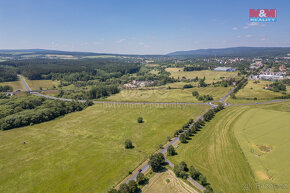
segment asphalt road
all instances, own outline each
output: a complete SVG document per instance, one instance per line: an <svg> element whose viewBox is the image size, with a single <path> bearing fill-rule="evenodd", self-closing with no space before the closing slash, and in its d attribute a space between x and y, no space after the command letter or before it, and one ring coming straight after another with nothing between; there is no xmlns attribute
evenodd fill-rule
<svg viewBox="0 0 290 193"><path fill-rule="evenodd" d="M25 80L21 75L16 75L19 77L23 84L27 92L28 91L33 91L31 89Z"/></svg>
<svg viewBox="0 0 290 193"><path fill-rule="evenodd" d="M179 134L177 137L176 137L172 140L165 146L159 151L158 152L162 153L164 155L166 154L167 150L170 145L174 145L173 146L178 143L180 136ZM188 176L187 175L187 180L192 183L195 187L202 191L204 191L206 188L201 185L196 181L190 177ZM140 169L142 170L141 173L147 173L145 172L149 171L150 167L148 163L148 161L146 161L146 162ZM138 171L134 173L130 176L131 177L127 179L126 183L127 183L132 180L135 180L136 182L136 178L139 173L139 171ZM170 167L174 168L174 164L167 159L166 160L166 161ZM199 116L196 121L203 119L203 116ZM193 124L192 124L188 127L191 128L192 128ZM183 133L186 131L187 131L186 129Z"/></svg>

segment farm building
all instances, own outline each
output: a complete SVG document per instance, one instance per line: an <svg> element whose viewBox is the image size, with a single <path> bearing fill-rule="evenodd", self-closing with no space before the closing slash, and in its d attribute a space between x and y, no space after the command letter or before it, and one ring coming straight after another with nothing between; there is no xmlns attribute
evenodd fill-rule
<svg viewBox="0 0 290 193"><path fill-rule="evenodd" d="M223 71L232 72L236 70L235 68L229 67L218 67L213 70L215 71Z"/></svg>

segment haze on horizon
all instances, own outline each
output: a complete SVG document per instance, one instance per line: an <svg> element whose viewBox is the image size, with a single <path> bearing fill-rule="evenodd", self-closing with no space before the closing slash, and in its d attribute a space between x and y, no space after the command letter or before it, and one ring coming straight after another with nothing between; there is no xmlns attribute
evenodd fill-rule
<svg viewBox="0 0 290 193"><path fill-rule="evenodd" d="M168 0L152 1L154 0L139 1L99 0L95 1L89 0L85 2L79 1L57 0L45 1L29 0L23 1L19 0L11 1L0 0L0 49L31 49L35 48L74 51L85 51L101 53L136 54L166 54L174 51L213 48L219 48L243 46L280 47L290 46L290 39L289 35L290 25L289 1L272 1L266 0L234 2L229 0L217 1L198 1L182 0L178 1ZM249 8L262 9L277 9L277 22L271 23L249 23Z"/></svg>

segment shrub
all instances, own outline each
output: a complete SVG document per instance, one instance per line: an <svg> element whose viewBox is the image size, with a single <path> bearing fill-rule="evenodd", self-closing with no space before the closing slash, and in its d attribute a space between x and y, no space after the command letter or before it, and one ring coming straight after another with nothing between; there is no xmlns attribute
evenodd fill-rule
<svg viewBox="0 0 290 193"><path fill-rule="evenodd" d="M145 180L145 178L144 174L140 172L140 174L139 172L136 178L136 182L139 184L143 184Z"/></svg>
<svg viewBox="0 0 290 193"><path fill-rule="evenodd" d="M187 143L186 138L184 134L181 134L179 139L181 143L186 143L186 141Z"/></svg>
<svg viewBox="0 0 290 193"><path fill-rule="evenodd" d="M163 154L161 153L155 153L157 154L152 154L154 155L150 156L149 160L149 164L154 172L157 172L162 170L163 168L164 162L165 164L165 159Z"/></svg>
<svg viewBox="0 0 290 193"><path fill-rule="evenodd" d="M186 89L187 88L193 88L193 85L189 84L186 84L182 87Z"/></svg>
<svg viewBox="0 0 290 193"><path fill-rule="evenodd" d="M128 149L133 148L134 147L131 140L129 139L128 138L125 142L125 148Z"/></svg>
<svg viewBox="0 0 290 193"><path fill-rule="evenodd" d="M143 118L142 117L138 117L137 122L139 123L143 123Z"/></svg>
<svg viewBox="0 0 290 193"><path fill-rule="evenodd" d="M193 91L192 94L194 96L199 96L199 95L198 91Z"/></svg>
<svg viewBox="0 0 290 193"><path fill-rule="evenodd" d="M175 148L171 145L169 145L167 149L167 151L168 155L172 156L176 154Z"/></svg>

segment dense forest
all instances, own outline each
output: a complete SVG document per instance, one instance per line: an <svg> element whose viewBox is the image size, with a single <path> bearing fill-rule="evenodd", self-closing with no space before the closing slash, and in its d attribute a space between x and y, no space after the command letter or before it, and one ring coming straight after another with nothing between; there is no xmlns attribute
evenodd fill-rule
<svg viewBox="0 0 290 193"><path fill-rule="evenodd" d="M17 60L13 60L1 62L1 64L7 66L17 68L18 72L23 75L32 80L47 79L51 79L54 74L63 73L69 73L84 72L87 76L85 80L94 79L91 77L99 74L97 73L104 72L110 74L116 73L120 76L127 73L132 74L130 73L135 73L139 71L140 67L139 63L136 63L125 60L117 59L111 59L102 58L100 59L82 59L78 60L50 59L37 59Z"/></svg>
<svg viewBox="0 0 290 193"><path fill-rule="evenodd" d="M11 66L5 66L0 65L0 82L13 81L17 80L17 69Z"/></svg>

